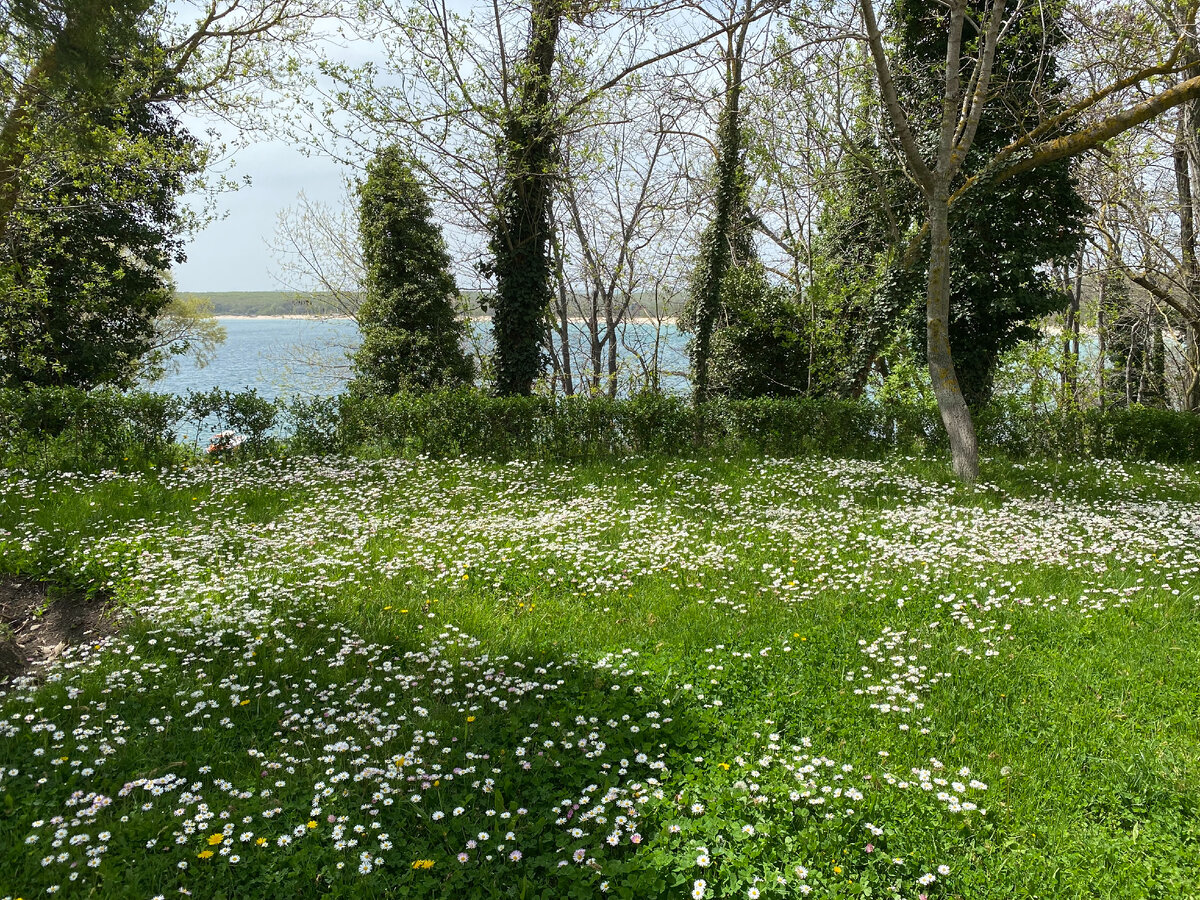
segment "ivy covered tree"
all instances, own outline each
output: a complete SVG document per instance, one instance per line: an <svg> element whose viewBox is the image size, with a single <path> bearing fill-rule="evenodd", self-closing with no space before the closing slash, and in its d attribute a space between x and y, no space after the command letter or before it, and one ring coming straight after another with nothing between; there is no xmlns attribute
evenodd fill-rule
<svg viewBox="0 0 1200 900"><path fill-rule="evenodd" d="M534 0L531 12L531 37L517 74L518 100L506 113L500 150L505 180L500 206L493 220L490 244L492 259L487 268L498 282L492 303L495 350L495 390L502 395L529 395L545 364L544 340L549 329L553 271L549 252L551 188L558 150L559 124L551 88L560 30L568 8L564 0Z"/></svg>
<svg viewBox="0 0 1200 900"><path fill-rule="evenodd" d="M1081 244L1088 208L1077 190L1070 160L1064 159L1016 174L1000 183L983 180L951 207L949 226L955 237L950 258L949 339L957 380L969 409L977 410L989 401L1000 356L1018 344L1035 336L1037 321L1065 306L1067 299L1053 281L1047 263L1074 258ZM870 257L886 260L887 272L860 280L861 289L873 293L853 300L876 324L889 319L893 327L869 329L855 382L861 384L867 368L897 327L904 330L918 359L926 361L926 272L918 263L929 256L929 235L925 233L919 253L901 253L923 220L924 197L887 148L894 136L865 143L849 164L856 171L840 222L828 222L849 240L842 252L857 264ZM1057 111L1064 86L1057 73L1056 52L1066 40L1061 28L1062 2L1027 8L999 41L994 59L988 115L981 118L962 170L968 175L978 173L997 153ZM920 0L894 0L889 10L892 67L898 93L907 100L910 124L940 120L944 79L939 68L947 56L949 10ZM982 43L983 6L964 18L964 47ZM931 130L916 137L930 145L938 136ZM880 241L886 234L893 245L881 255ZM890 123L877 129L882 134L890 130Z"/></svg>
<svg viewBox="0 0 1200 900"><path fill-rule="evenodd" d="M865 109L859 134L830 177L817 223L808 296L821 339L815 347L813 371L822 393L858 398L864 391L873 370L886 367L885 348L896 345L898 319L895 292L886 289L888 279L895 276L897 259L909 223L897 219L898 211L911 201L911 186L892 167L883 165L877 144L864 125L870 113Z"/></svg>
<svg viewBox="0 0 1200 900"><path fill-rule="evenodd" d="M723 292L730 272L740 267L755 264L758 258L752 235L753 218L748 203L748 188L745 162L746 150L742 124L742 99L746 41L752 20L752 6L748 1L746 11L736 28L731 28L725 53L724 100L717 127L715 151L716 155L711 216L701 235L699 253L691 278L690 290L679 321L681 329L691 335L690 350L694 398L697 403L707 401L710 391L714 334L729 321L730 311L726 306Z"/></svg>
<svg viewBox="0 0 1200 900"><path fill-rule="evenodd" d="M473 363L463 350L466 324L458 317L455 304L458 293L441 229L433 222L430 200L401 149L394 145L381 149L367 167L367 176L358 189L360 205L360 234L366 274L366 295L357 315L363 341L354 356L356 389L388 395L399 391L452 387L472 382L475 373Z"/></svg>
<svg viewBox="0 0 1200 900"><path fill-rule="evenodd" d="M1136 302L1124 275L1115 271L1101 275L1100 298L1104 334L1104 375L1103 384L1106 404L1121 407L1137 405L1165 408L1167 404L1166 353L1163 337L1163 321L1160 311L1154 303Z"/></svg>
<svg viewBox="0 0 1200 900"><path fill-rule="evenodd" d="M808 323L799 305L799 295L791 289L771 284L761 263L754 262L728 269L721 286L722 323L713 334L710 359L711 373L709 388L711 394L737 399L760 397L795 397L807 393L809 388L810 342Z"/></svg>

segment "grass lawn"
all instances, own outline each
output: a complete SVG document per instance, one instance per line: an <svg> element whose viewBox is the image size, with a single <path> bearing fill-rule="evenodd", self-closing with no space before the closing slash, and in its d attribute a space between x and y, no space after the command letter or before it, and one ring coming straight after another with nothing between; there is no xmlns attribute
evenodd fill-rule
<svg viewBox="0 0 1200 900"><path fill-rule="evenodd" d="M88 476L0 471L0 569L114 598L122 630L97 645L74 648L0 697L0 897L193 897L716 898L1192 898L1200 896L1200 468L1112 463L985 464L983 485L968 491L924 461L632 459L618 465L294 459Z"/></svg>

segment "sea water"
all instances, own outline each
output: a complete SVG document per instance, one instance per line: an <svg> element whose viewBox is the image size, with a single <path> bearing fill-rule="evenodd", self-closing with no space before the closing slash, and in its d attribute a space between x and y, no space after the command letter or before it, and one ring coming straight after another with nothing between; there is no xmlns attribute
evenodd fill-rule
<svg viewBox="0 0 1200 900"><path fill-rule="evenodd" d="M351 375L349 356L360 342L356 323L348 319L314 319L271 317L217 317L227 336L206 366L200 367L190 356L179 360L175 371L147 387L152 390L183 395L216 387L233 392L254 389L266 399L336 395L342 391ZM618 332L618 369L623 373L619 380L623 393L653 365L656 344L661 387L665 392L688 393L686 338L670 323L637 322L625 323ZM582 322L569 325L574 371L589 368L588 338ZM472 344L485 353L491 350L490 321L472 322ZM607 347L601 357L607 361Z"/></svg>

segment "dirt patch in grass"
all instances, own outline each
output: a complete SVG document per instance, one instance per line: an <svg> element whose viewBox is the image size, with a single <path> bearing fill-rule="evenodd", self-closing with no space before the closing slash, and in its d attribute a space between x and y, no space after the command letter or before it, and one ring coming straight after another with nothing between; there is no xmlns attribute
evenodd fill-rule
<svg viewBox="0 0 1200 900"><path fill-rule="evenodd" d="M0 692L13 679L55 659L68 647L102 638L117 631L110 602L101 597L89 598L81 593L48 592L46 584L31 580L0 576Z"/></svg>

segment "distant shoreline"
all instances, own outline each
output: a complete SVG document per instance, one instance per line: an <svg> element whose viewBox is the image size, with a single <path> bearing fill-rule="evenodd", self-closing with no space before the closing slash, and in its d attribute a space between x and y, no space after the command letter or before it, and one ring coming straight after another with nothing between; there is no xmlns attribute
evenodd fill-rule
<svg viewBox="0 0 1200 900"><path fill-rule="evenodd" d="M286 320L311 321L333 320L342 321L353 321L351 317L342 315L288 314L253 315L215 313L214 318L218 320ZM663 317L662 320L649 317L631 317L623 320L620 324L653 325L659 324L672 327L678 326L676 317ZM572 324L584 324L588 320L581 317L572 317L567 320ZM473 316L469 319L474 322L491 320L491 316Z"/></svg>
<svg viewBox="0 0 1200 900"><path fill-rule="evenodd" d="M351 317L342 315L333 315L327 316L311 314L271 314L257 315L213 313L213 317L219 320L225 319L234 320L311 320L315 321L331 319L336 320L351 320Z"/></svg>

